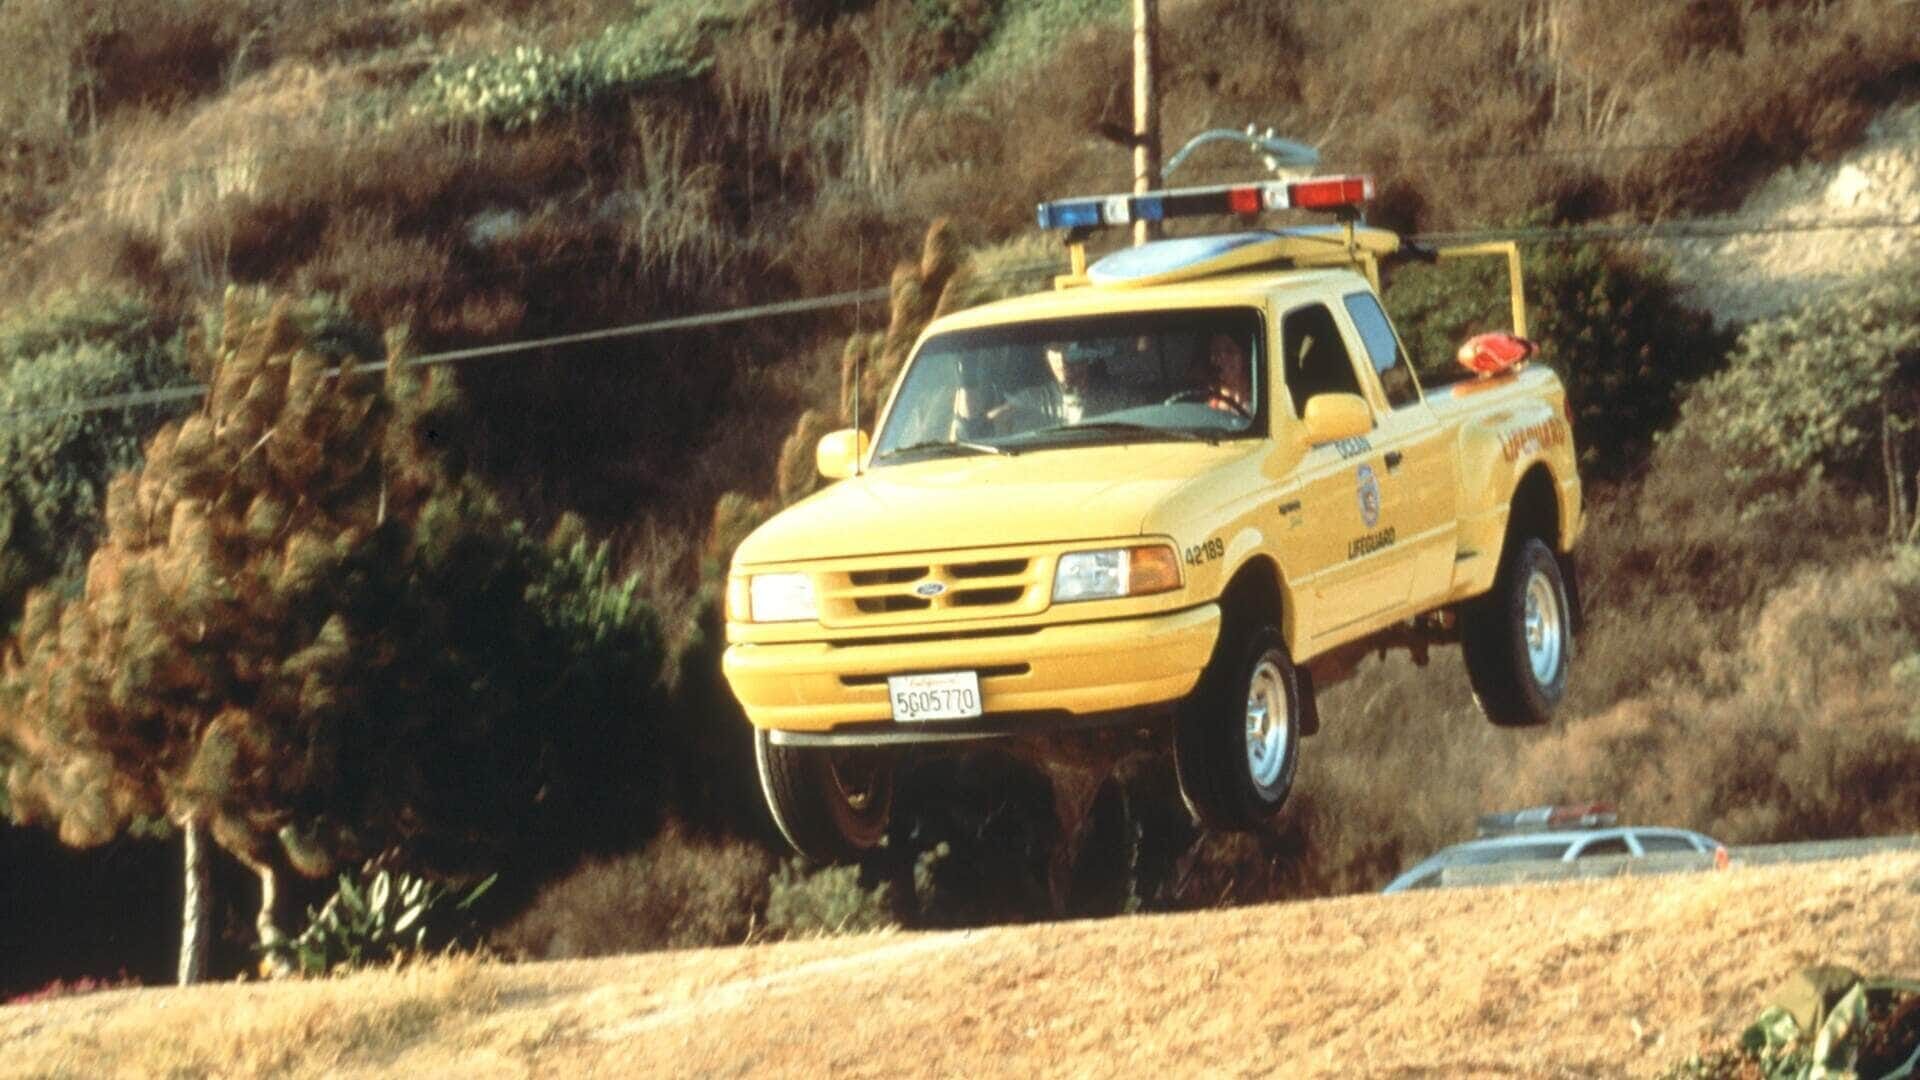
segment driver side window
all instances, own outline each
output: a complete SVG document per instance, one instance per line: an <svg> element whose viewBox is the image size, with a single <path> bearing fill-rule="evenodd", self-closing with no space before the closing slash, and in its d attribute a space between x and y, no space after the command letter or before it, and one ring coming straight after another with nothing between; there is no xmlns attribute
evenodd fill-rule
<svg viewBox="0 0 1920 1080"><path fill-rule="evenodd" d="M1304 416L1307 399L1325 393L1363 394L1352 361L1334 318L1326 306L1315 303L1287 313L1282 323L1283 372L1297 415Z"/></svg>

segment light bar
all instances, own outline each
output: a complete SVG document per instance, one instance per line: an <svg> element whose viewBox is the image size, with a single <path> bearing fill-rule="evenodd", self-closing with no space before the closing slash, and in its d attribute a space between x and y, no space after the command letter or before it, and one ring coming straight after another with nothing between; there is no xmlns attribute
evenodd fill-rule
<svg viewBox="0 0 1920 1080"><path fill-rule="evenodd" d="M1057 200L1039 204L1036 217L1042 229L1094 228L1126 225L1138 221L1161 221L1179 217L1234 215L1249 215L1292 208L1328 211L1356 208L1374 196L1374 184L1369 176L1338 176L1295 181L1272 181Z"/></svg>
<svg viewBox="0 0 1920 1080"><path fill-rule="evenodd" d="M1572 830L1609 827L1617 823L1618 817L1613 805L1602 802L1550 805L1503 813L1480 815L1477 833L1482 837L1500 836L1550 830Z"/></svg>

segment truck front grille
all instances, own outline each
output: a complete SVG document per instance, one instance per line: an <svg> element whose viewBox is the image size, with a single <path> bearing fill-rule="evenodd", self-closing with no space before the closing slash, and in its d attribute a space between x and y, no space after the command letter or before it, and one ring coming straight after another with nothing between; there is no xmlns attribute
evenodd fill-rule
<svg viewBox="0 0 1920 1080"><path fill-rule="evenodd" d="M876 560L868 565L825 573L818 578L822 621L831 626L927 622L953 619L1037 613L1046 607L1048 590L1040 560L1023 557L950 558L938 559L903 557L897 562Z"/></svg>
<svg viewBox="0 0 1920 1080"><path fill-rule="evenodd" d="M931 607L931 601L915 596L887 595L855 597L854 603L863 614L882 614L903 611L925 610Z"/></svg>

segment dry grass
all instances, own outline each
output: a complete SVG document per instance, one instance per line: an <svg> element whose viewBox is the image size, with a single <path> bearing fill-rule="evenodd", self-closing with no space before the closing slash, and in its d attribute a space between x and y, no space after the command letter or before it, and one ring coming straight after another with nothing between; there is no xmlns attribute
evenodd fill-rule
<svg viewBox="0 0 1920 1080"><path fill-rule="evenodd" d="M1795 969L1822 961L1905 975L1920 970L1920 856L1888 855L1860 861L1506 889L1475 889L928 935L894 934L593 961L494 967L465 959L306 984L125 991L0 1010L1 1073L9 1076L316 1075L965 1075L1076 1076L1111 1073L1286 1076L1643 1075L1736 1034Z"/></svg>
<svg viewBox="0 0 1920 1080"><path fill-rule="evenodd" d="M1199 130L1258 122L1319 146L1330 166L1370 169L1384 182L1380 219L1401 225L1452 228L1499 222L1544 205L1574 218L1624 211L1647 216L1725 203L1767 170L1807 154L1830 154L1857 136L1873 113L1911 83L1920 34L1898 0L1806 5L1645 5L1622 0L1576 4L1454 0L1386 9L1360 4L1273 5L1255 0L1198 0L1164 12L1162 111L1167 153ZM1090 134L1101 120L1129 126L1129 37L1124 26L1082 35L1050 56L1045 73L1012 75L954 105L954 123L968 133L966 158L1002 182L984 196L1011 221L1037 198L1125 183L1131 173L1124 153ZM1242 177L1253 164L1244 154L1223 148L1201 152L1185 172L1186 183ZM990 126L968 128L976 109L993 118Z"/></svg>
<svg viewBox="0 0 1920 1080"><path fill-rule="evenodd" d="M1807 573L1766 600L1736 652L1706 655L1710 671L1704 680L1666 680L1651 691L1535 743L1518 763L1515 798L1538 801L1630 791L1635 812L1649 819L1695 826L1731 843L1886 834L1920 827L1920 740L1911 728L1912 690L1895 684L1893 666L1920 651L1920 565L1909 555Z"/></svg>
<svg viewBox="0 0 1920 1080"><path fill-rule="evenodd" d="M369 971L309 983L110 992L58 1002L58 1012L74 1022L46 1025L21 1014L35 1007L16 1008L8 1018L13 1036L32 1040L38 1049L31 1059L12 1054L0 1069L11 1075L70 1076L322 1076L387 1071L417 1051L437 1055L447 1033L500 1006L499 969L469 956L419 962L391 972Z"/></svg>

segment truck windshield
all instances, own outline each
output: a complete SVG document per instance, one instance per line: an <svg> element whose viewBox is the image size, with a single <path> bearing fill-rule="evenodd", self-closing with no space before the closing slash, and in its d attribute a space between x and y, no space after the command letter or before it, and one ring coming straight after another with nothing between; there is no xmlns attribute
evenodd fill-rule
<svg viewBox="0 0 1920 1080"><path fill-rule="evenodd" d="M874 463L900 462L947 454L1016 453L1025 450L1100 443L1230 438L1264 434L1267 418L1262 319L1257 309L1243 307L1147 312L1040 321L956 331L929 338L912 359L877 441Z"/></svg>

